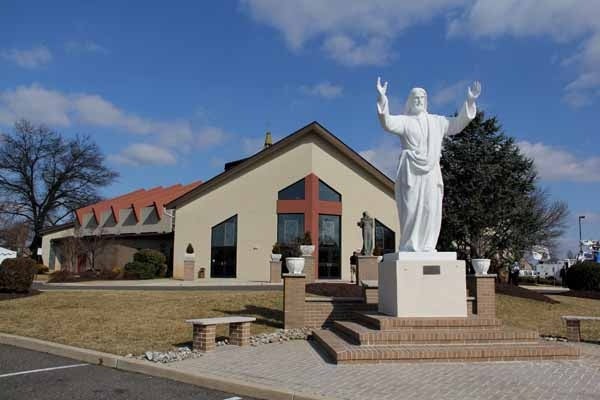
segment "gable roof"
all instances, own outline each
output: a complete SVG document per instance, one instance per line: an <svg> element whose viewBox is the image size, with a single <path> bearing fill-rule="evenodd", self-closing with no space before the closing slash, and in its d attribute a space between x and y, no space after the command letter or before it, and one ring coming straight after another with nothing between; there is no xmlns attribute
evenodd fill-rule
<svg viewBox="0 0 600 400"><path fill-rule="evenodd" d="M220 174L203 183L203 184L175 199L166 205L167 208L176 208L196 199L214 188L231 180L241 172L268 158L276 155L286 148L297 142L303 138L313 134L319 137L331 145L373 177L385 187L393 193L394 189L394 182L377 168L315 120L300 129L250 157L244 159L238 164L231 167Z"/></svg>
<svg viewBox="0 0 600 400"><path fill-rule="evenodd" d="M91 213L95 219L96 223L100 224L100 219L103 213L110 210L115 222L119 223L119 212L123 209L131 209L137 221L139 221L141 213L141 208L154 206L159 219L162 219L163 212L163 208L167 203L196 188L202 184L201 180L187 185L176 184L165 188L160 186L147 190L141 189L110 199L104 200L94 204L75 210L76 218L80 225L83 223L83 217L87 214Z"/></svg>

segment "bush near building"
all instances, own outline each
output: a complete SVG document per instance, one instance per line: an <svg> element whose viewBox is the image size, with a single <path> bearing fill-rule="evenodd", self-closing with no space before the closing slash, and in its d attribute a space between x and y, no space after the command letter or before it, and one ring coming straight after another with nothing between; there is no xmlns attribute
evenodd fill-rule
<svg viewBox="0 0 600 400"><path fill-rule="evenodd" d="M29 291L33 282L34 276L37 271L36 264L33 259L24 257L12 259L5 259L0 266L0 291L5 292L12 292L21 293Z"/></svg>
<svg viewBox="0 0 600 400"><path fill-rule="evenodd" d="M125 277L131 279L151 279L157 277L164 277L166 274L167 268L165 255L159 251L150 249L143 249L134 254L133 262L127 263L124 267L125 273Z"/></svg>
<svg viewBox="0 0 600 400"><path fill-rule="evenodd" d="M600 264L592 261L585 261L577 264L568 269L567 280L569 288L573 290L596 291L600 291Z"/></svg>

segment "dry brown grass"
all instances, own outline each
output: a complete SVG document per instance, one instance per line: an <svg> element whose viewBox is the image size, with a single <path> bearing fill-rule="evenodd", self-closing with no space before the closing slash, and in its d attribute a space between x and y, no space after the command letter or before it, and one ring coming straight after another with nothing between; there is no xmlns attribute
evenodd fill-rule
<svg viewBox="0 0 600 400"><path fill-rule="evenodd" d="M0 332L26 336L123 355L129 353L139 354L147 350L167 350L173 346L191 341L191 327L185 323L185 319L229 315L251 315L258 319L251 327L254 334L273 330L282 327L282 291L225 291L221 292L145 291L95 291L67 291L45 292L35 296L0 301ZM497 315L508 325L538 330L540 334L566 336L565 328L560 315L581 315L600 316L600 300L585 299L562 296L553 296L560 304L553 304L503 295L497 295ZM584 322L582 326L582 334L586 340L600 340L600 323ZM226 333L224 328L220 327L216 334L221 335Z"/></svg>
<svg viewBox="0 0 600 400"><path fill-rule="evenodd" d="M600 300L587 299L564 296L548 296L561 303L554 304L504 295L497 295L497 317L503 320L504 324L529 329L537 329L540 335L566 336L565 322L561 320L561 316L566 315L600 316ZM600 340L600 322L584 322L581 325L582 337L586 340Z"/></svg>
<svg viewBox="0 0 600 400"><path fill-rule="evenodd" d="M241 315L256 316L257 322L251 325L253 334L269 331L282 327L282 291L230 291L216 292L150 291L56 291L25 298L0 301L0 332L15 334L122 355L129 353L139 354L148 350L167 350L176 345L191 341L192 337L191 326L185 323L185 319L230 315ZM218 328L217 335L226 334L224 326Z"/></svg>

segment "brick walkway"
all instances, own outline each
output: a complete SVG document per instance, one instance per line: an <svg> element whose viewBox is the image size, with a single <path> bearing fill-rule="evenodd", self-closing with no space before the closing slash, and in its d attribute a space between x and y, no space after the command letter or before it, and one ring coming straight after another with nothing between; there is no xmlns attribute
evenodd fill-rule
<svg viewBox="0 0 600 400"><path fill-rule="evenodd" d="M226 345L200 358L169 364L173 368L194 372L203 372L283 388L340 399L495 399L600 399L600 345L580 344L583 355L581 359L572 361L514 362L484 363L456 363L448 364L436 363L356 365L336 365L326 362L320 352L311 342L297 341L281 344L272 344L255 347L240 348Z"/></svg>

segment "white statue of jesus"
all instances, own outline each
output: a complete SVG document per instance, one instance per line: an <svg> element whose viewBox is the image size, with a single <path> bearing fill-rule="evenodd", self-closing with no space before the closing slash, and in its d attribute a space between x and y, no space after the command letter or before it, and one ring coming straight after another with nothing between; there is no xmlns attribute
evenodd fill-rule
<svg viewBox="0 0 600 400"><path fill-rule="evenodd" d="M427 113L427 92L420 88L412 88L406 103L404 115L389 115L389 104L386 94L388 83L381 84L381 79L377 78L377 89L379 96L377 105L379 118L383 129L400 137L402 147L396 172L395 187L395 196L398 210L401 234L400 238L399 251L410 252L435 252L440 231L442 214L443 184L440 165L442 142L445 135L453 135L462 131L476 115L476 106L475 101L481 93L481 84L475 81L467 91L467 98L457 117L447 117Z"/></svg>

